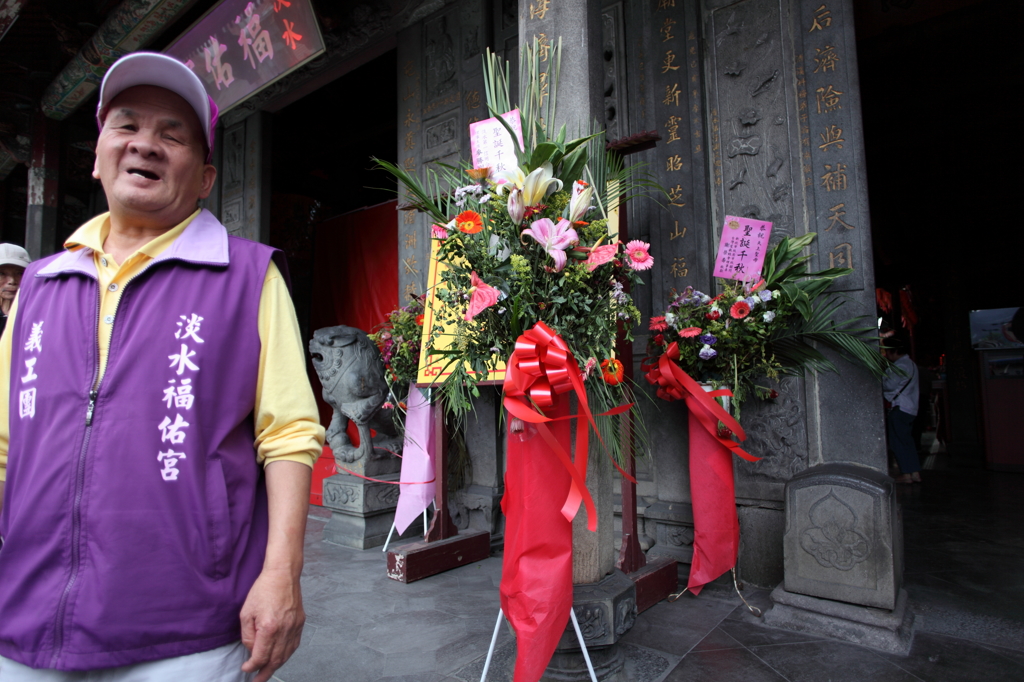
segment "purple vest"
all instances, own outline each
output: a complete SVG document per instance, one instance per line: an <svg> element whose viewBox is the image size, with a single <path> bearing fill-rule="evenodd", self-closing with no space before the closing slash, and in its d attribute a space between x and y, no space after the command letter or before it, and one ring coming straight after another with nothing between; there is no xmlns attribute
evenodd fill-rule
<svg viewBox="0 0 1024 682"><path fill-rule="evenodd" d="M0 520L0 654L32 667L81 670L111 667L205 651L240 639L239 611L264 562L267 533L267 500L262 471L255 458L253 413L259 362L258 309L265 275L274 251L269 247L230 236L212 214L204 210L146 270L125 284L114 323L99 322L100 332L111 334L106 372L96 388L98 283L91 250L65 252L30 265L23 277L13 335L10 401L10 446L4 507Z"/></svg>

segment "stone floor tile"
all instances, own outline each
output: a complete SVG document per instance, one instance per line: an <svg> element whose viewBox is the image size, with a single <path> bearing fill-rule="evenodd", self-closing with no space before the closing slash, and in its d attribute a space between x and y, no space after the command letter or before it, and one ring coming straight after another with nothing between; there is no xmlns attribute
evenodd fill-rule
<svg viewBox="0 0 1024 682"><path fill-rule="evenodd" d="M719 626L713 630L692 649L693 652L702 651L713 651L718 650L744 648L744 646L726 632Z"/></svg>
<svg viewBox="0 0 1024 682"><path fill-rule="evenodd" d="M743 591L742 595L744 600L751 606L760 610L762 616L773 604L770 597L771 590L764 589L748 588ZM734 608L728 619L760 624L762 621L761 616L755 614L746 606L733 589L729 595L729 602L734 604Z"/></svg>
<svg viewBox="0 0 1024 682"><path fill-rule="evenodd" d="M1020 665L1024 666L1024 651L1019 651L991 645L982 645L987 649L995 653L1019 664Z"/></svg>
<svg viewBox="0 0 1024 682"><path fill-rule="evenodd" d="M967 597L950 582L935 576L927 576L921 580L908 581L906 586L910 599L910 607L918 618L915 629L925 632L944 635L1024 651L1024 623L1017 619L1003 616L1000 612L998 602L987 605ZM1007 610L1016 610L1019 606L1007 605Z"/></svg>
<svg viewBox="0 0 1024 682"><path fill-rule="evenodd" d="M820 641L822 638L807 634L769 627L760 622L753 622L730 620L726 619L718 628L747 648L769 645L791 644Z"/></svg>
<svg viewBox="0 0 1024 682"><path fill-rule="evenodd" d="M623 637L622 641L679 656L684 655L711 632L732 611L733 606L727 602L706 599L694 598L690 595L685 595L674 603L662 602L649 609L639 616L633 628Z"/></svg>
<svg viewBox="0 0 1024 682"><path fill-rule="evenodd" d="M404 650L394 653L390 653L385 656L384 670L381 679L402 678L400 679L417 680L424 678L435 679L440 676L436 671L437 663L434 651L412 651Z"/></svg>
<svg viewBox="0 0 1024 682"><path fill-rule="evenodd" d="M786 678L780 675L746 649L693 652L686 656L665 678L665 682L786 682Z"/></svg>
<svg viewBox="0 0 1024 682"><path fill-rule="evenodd" d="M877 654L895 665L929 682L979 682L1015 681L1024 679L1024 665L981 645L952 638L928 633L917 633L909 656L904 658L885 654Z"/></svg>
<svg viewBox="0 0 1024 682"><path fill-rule="evenodd" d="M275 673L275 678L283 682L323 682L327 680L342 679L340 672L344 671L343 678L346 682L372 682L382 676L384 664L383 657L376 652L358 643L352 639L339 638L328 643L312 646L305 643L296 651L286 664Z"/></svg>
<svg viewBox="0 0 1024 682"><path fill-rule="evenodd" d="M388 654L413 651L434 652L447 643L464 635L466 626L460 618L438 611L408 611L385 615L371 623L362 626L359 633L358 640L361 644L381 653Z"/></svg>
<svg viewBox="0 0 1024 682"><path fill-rule="evenodd" d="M777 644L757 647L751 650L755 656L791 682L820 682L824 680L831 682L920 682L920 678L863 648L854 645L831 641L820 641L795 644Z"/></svg>

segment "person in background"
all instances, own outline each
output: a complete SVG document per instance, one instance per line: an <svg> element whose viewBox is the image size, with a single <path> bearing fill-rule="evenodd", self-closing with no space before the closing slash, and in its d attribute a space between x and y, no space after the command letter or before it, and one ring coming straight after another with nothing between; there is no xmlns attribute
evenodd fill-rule
<svg viewBox="0 0 1024 682"><path fill-rule="evenodd" d="M899 373L891 367L883 381L883 397L891 405L887 413L887 431L890 448L895 454L901 473L896 480L901 483L921 482L919 457L912 433L913 425L919 410L919 369L907 353L905 342L896 336L886 340L883 352L886 358L904 373Z"/></svg>
<svg viewBox="0 0 1024 682"><path fill-rule="evenodd" d="M6 327L8 316L18 291L22 276L26 268L31 262L28 252L23 248L14 244L0 243L0 312L2 316L0 320L0 334Z"/></svg>

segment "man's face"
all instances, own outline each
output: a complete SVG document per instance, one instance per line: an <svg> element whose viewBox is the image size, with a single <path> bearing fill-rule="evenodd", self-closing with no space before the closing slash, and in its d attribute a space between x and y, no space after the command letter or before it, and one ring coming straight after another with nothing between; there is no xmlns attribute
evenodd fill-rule
<svg viewBox="0 0 1024 682"><path fill-rule="evenodd" d="M14 265L5 264L0 266L0 299L12 302L19 288L24 268Z"/></svg>
<svg viewBox="0 0 1024 682"><path fill-rule="evenodd" d="M194 212L198 200L208 196L216 176L215 167L205 164L204 138L197 115L187 102L177 94L159 87L144 85L127 89L114 98L108 107L98 141L93 176L101 181L113 215L148 226L169 229Z"/></svg>

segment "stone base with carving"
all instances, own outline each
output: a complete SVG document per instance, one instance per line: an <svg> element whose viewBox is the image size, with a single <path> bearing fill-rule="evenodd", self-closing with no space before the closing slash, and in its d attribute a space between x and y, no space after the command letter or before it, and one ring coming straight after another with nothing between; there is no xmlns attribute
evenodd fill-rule
<svg viewBox="0 0 1024 682"><path fill-rule="evenodd" d="M907 604L907 591L900 589L894 610L877 609L787 592L781 584L771 594L774 606L765 613L764 620L769 626L820 636L825 636L899 655L908 655L912 644L914 616Z"/></svg>
<svg viewBox="0 0 1024 682"><path fill-rule="evenodd" d="M323 506L331 510L332 515L323 531L325 541L358 549L366 549L383 545L393 522L399 494L399 485L374 482L347 474L337 474L323 480ZM377 475L381 480L398 481L399 473ZM413 523L408 532L417 532L417 524Z"/></svg>
<svg viewBox="0 0 1024 682"><path fill-rule="evenodd" d="M635 585L622 571L616 570L598 583L575 585L573 607L587 648L599 680L610 680L621 671L625 663L625 655L618 643L619 639L633 627L637 614L636 591ZM590 679L576 633L570 620L542 680L581 681Z"/></svg>
<svg viewBox="0 0 1024 682"><path fill-rule="evenodd" d="M504 519L500 507L503 489L473 484L461 490L454 492L450 499L453 520L459 531L472 530L487 531L490 535L490 543L492 550L497 550L504 545Z"/></svg>
<svg viewBox="0 0 1024 682"><path fill-rule="evenodd" d="M648 559L663 557L677 561L678 578L684 585L687 581L692 561L694 532L692 505L688 503L674 503L659 501L645 508L645 528L650 529L653 525L655 544L647 553Z"/></svg>

